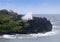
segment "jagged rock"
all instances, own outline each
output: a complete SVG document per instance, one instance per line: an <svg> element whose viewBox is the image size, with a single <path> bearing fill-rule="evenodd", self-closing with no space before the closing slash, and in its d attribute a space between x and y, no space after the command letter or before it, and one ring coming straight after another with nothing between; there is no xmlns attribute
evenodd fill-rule
<svg viewBox="0 0 60 42"><path fill-rule="evenodd" d="M52 30L52 25L49 20L48 20L44 17L45 18L33 17L33 20L29 20L29 24L30 24L29 28L29 32L32 33L38 33L43 32L41 33L47 32Z"/></svg>

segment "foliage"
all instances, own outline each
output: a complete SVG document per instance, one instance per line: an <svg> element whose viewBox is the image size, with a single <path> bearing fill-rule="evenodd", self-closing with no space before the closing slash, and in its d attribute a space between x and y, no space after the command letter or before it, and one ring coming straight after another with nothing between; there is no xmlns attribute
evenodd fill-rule
<svg viewBox="0 0 60 42"><path fill-rule="evenodd" d="M4 34L5 32L5 34L10 33L8 34L13 33L19 33L24 30L23 29L23 28L27 28L29 25L28 21L24 20L16 20L17 16L17 13L15 13L12 11L8 12L10 11L4 10L0 10L0 34Z"/></svg>

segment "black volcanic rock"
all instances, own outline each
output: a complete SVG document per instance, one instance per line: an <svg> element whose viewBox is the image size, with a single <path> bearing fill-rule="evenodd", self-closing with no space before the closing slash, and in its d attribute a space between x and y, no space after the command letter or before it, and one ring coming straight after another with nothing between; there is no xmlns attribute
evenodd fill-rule
<svg viewBox="0 0 60 42"><path fill-rule="evenodd" d="M52 25L49 20L48 20L44 17L45 18L33 17L33 20L29 20L29 25L30 23L29 29L29 33L40 33L41 32L42 33L47 32L52 30Z"/></svg>

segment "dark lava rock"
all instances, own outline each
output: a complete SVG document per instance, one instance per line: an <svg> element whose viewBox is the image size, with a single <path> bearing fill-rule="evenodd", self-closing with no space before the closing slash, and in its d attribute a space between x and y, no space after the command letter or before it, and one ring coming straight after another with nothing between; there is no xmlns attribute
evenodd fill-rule
<svg viewBox="0 0 60 42"><path fill-rule="evenodd" d="M30 24L29 28L29 32L27 33L44 33L52 30L52 25L50 21L48 20L46 19L48 18L43 17L45 18L33 17L33 20L29 20L29 24Z"/></svg>

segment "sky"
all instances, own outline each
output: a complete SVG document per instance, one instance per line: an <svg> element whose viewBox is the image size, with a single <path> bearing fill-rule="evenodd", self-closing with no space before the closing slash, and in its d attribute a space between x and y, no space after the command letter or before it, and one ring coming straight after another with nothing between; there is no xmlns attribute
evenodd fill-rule
<svg viewBox="0 0 60 42"><path fill-rule="evenodd" d="M3 9L12 10L20 14L24 14L28 12L32 12L34 14L60 14L60 0L0 0L0 9Z"/></svg>

